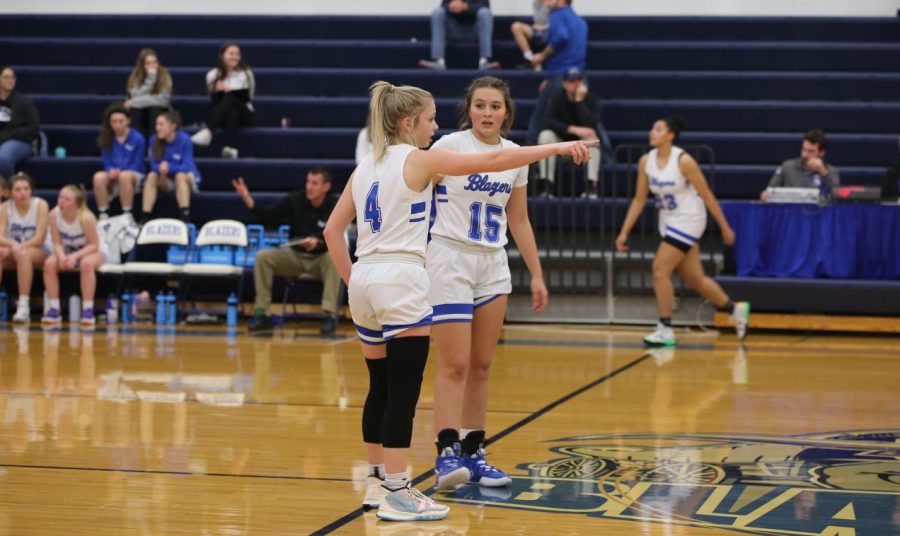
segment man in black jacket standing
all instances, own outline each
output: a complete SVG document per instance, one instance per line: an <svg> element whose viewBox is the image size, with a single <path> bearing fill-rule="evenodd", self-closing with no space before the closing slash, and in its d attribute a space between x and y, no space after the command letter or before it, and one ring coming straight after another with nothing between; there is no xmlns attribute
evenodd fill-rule
<svg viewBox="0 0 900 536"><path fill-rule="evenodd" d="M585 140L598 140L597 126L600 118L600 100L590 92L583 79L583 73L579 67L571 67L566 73L562 83L564 91L560 92L549 104L544 116L543 129L538 138L538 144L548 144L564 141ZM590 147L591 158L587 165L587 185L582 197L596 198L597 186L601 157L600 147ZM554 156L539 162L539 179L544 192L549 196L549 185L555 183L556 157Z"/></svg>
<svg viewBox="0 0 900 536"><path fill-rule="evenodd" d="M10 66L2 66L0 70L0 176L10 177L14 174L16 166L30 156L33 150L32 144L39 136L39 120L37 110L29 97L15 90L16 84L16 73Z"/></svg>
<svg viewBox="0 0 900 536"><path fill-rule="evenodd" d="M256 204L242 178L232 181L233 186L246 205L264 225L277 225L287 221L290 226L290 240L288 246L276 249L260 250L255 257L254 278L256 296L254 314L249 326L251 330L272 329L272 320L268 314L274 275L293 277L303 274L309 274L323 282L322 309L326 316L321 329L321 334L332 334L337 326L338 303L341 279L327 252L323 236L324 228L337 200L329 195L331 180L329 171L324 168L313 168L308 172L305 191L293 191L273 206L261 207Z"/></svg>

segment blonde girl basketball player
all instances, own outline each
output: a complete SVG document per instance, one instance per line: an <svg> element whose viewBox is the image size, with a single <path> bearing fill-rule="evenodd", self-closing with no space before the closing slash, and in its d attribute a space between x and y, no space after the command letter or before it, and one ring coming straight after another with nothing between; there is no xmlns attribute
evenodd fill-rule
<svg viewBox="0 0 900 536"><path fill-rule="evenodd" d="M11 198L0 206L0 227L3 231L0 241L0 261L2 270L16 270L19 296L13 322L26 323L30 321L30 295L35 268L41 268L48 254L45 244L48 222L49 207L47 201L33 196L33 184L29 175L21 172L12 177L10 182Z"/></svg>
<svg viewBox="0 0 900 536"><path fill-rule="evenodd" d="M539 313L545 308L548 298L533 232L528 216L526 191L528 168L524 166L491 173L482 170L468 175L445 175L436 185L436 217L427 251L426 267L430 278L430 302L433 308L433 331L439 359L435 390L434 413L438 454L435 465L436 487L444 490L468 482L490 487L506 486L512 482L510 477L485 461L484 450L489 371L505 315L508 295L512 289L505 244L508 226L531 274L532 308ZM463 130L442 137L434 146L468 154L479 154L517 145L504 138L514 120L514 107L507 82L491 76L476 78L470 85L461 112Z"/></svg>
<svg viewBox="0 0 900 536"><path fill-rule="evenodd" d="M734 244L735 236L695 159L673 143L685 127L681 117L674 116L656 120L649 134L649 141L653 149L642 157L638 166L638 180L635 194L615 244L619 252L628 251L627 239L631 229L643 212L649 191L656 197L659 214L659 232L662 238L653 262L653 283L658 307L659 321L655 331L644 338L645 343L652 345L675 346L676 340L671 325L674 296L672 274L677 269L683 281L720 310L731 313L740 340L746 336L750 307L748 302L733 302L714 280L705 275L700 259L699 241L706 227L708 209L721 229L725 245Z"/></svg>
<svg viewBox="0 0 900 536"><path fill-rule="evenodd" d="M93 307L96 287L96 269L105 262L105 249L98 234L96 218L85 205L85 190L83 186L70 184L63 187L60 191L56 207L49 213L49 226L52 243L52 252L43 265L43 279L49 302L47 313L42 319L43 324L56 325L61 323L59 291L59 271L79 271L82 302L81 325L91 328L95 323Z"/></svg>
<svg viewBox="0 0 900 536"><path fill-rule="evenodd" d="M446 518L449 508L435 503L410 486L406 471L414 414L428 352L432 309L428 302L428 276L424 267L433 176L500 171L519 167L553 154L571 155L577 164L589 159L588 144L575 142L533 147L511 148L466 156L445 149L418 150L428 146L437 127L433 97L423 89L378 82L371 87L370 116L374 152L365 158L351 176L326 226L324 236L337 269L348 286L350 307L369 371L370 385L363 413L363 434L370 470L364 507L378 507L378 518L394 521L429 520ZM358 229L357 263L352 266L343 231L356 217Z"/></svg>

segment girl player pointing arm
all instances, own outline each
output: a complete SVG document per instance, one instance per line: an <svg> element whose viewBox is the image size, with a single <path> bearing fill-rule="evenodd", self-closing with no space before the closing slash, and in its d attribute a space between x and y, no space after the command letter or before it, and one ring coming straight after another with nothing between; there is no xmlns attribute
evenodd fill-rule
<svg viewBox="0 0 900 536"><path fill-rule="evenodd" d="M410 486L406 469L414 416L428 352L432 310L428 301L429 278L424 268L432 178L438 175L458 175L500 171L519 167L556 153L570 155L577 164L589 159L588 145L581 141L531 147L513 148L465 155L442 149L418 150L428 146L437 127L432 94L419 88L378 82L371 87L370 114L373 149L352 174L325 228L325 239L337 269L348 286L350 307L369 371L370 385L363 413L363 437L370 469L364 507L379 507L378 518L394 521L434 520L446 517L450 508L435 503ZM354 219L358 221L357 264L352 267L343 232Z"/></svg>

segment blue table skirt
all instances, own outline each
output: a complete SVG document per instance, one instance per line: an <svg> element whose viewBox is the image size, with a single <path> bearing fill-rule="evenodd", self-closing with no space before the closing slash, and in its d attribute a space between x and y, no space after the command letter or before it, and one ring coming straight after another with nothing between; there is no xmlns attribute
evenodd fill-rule
<svg viewBox="0 0 900 536"><path fill-rule="evenodd" d="M900 205L842 204L827 207L793 204L767 204L756 202L721 202L722 208L736 235L734 253L738 276L852 279L871 279L894 280L900 279Z"/></svg>

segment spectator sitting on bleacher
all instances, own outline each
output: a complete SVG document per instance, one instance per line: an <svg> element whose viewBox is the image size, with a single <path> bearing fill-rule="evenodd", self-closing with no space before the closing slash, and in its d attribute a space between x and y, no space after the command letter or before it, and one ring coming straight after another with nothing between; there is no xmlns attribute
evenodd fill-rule
<svg viewBox="0 0 900 536"><path fill-rule="evenodd" d="M531 145L536 143L542 126L547 105L561 90L563 77L573 66L585 71L588 33L588 27L586 21L575 13L571 6L571 0L544 0L544 5L551 9L546 48L532 56L533 66L542 65L548 76L540 85L536 106L529 120L526 144Z"/></svg>
<svg viewBox="0 0 900 536"><path fill-rule="evenodd" d="M478 68L483 70L496 69L500 67L499 63L492 60L492 42L493 20L489 0L442 0L441 5L432 10L431 19L431 60L420 60L418 64L422 68L442 70L446 69L445 52L448 36L451 41L467 41L477 38L479 45L479 59Z"/></svg>
<svg viewBox="0 0 900 536"><path fill-rule="evenodd" d="M165 110L170 109L170 103L173 87L171 76L167 69L161 65L156 52L150 48L145 48L140 51L133 70L127 81L126 88L126 99L123 104L130 112L132 126L145 135L150 134L155 125L156 117Z"/></svg>
<svg viewBox="0 0 900 536"><path fill-rule="evenodd" d="M141 219L141 223L148 221L152 212L159 191L167 192L174 187L176 199L182 220L188 221L190 212L191 194L197 191L201 180L201 176L194 162L192 145L189 137L184 131L179 129L181 122L180 115L174 111L167 111L160 114L157 118L155 135L151 137L149 146L151 169L144 182L142 200L143 213Z"/></svg>
<svg viewBox="0 0 900 536"><path fill-rule="evenodd" d="M12 67L6 66L0 66L0 176L8 177L12 176L17 165L28 158L33 152L33 142L39 138L39 119L36 107L30 98L24 94L16 90L16 74Z"/></svg>
<svg viewBox="0 0 900 536"><path fill-rule="evenodd" d="M93 191L99 214L99 221L107 220L110 199L119 196L123 213L131 216L136 186L144 179L145 169L146 142L144 136L136 129L131 127L131 120L124 105L114 104L106 109L98 140L104 169L95 173L93 177Z"/></svg>
<svg viewBox="0 0 900 536"><path fill-rule="evenodd" d="M80 324L87 327L94 327L95 321L93 308L96 288L96 269L104 263L106 258L105 245L98 234L97 221L85 204L86 196L84 186L68 184L60 190L56 206L49 214L49 227L52 244L52 252L43 264L43 279L48 298L47 314L42 318L42 323L56 325L61 324L59 277L59 271L79 271L82 305Z"/></svg>
<svg viewBox="0 0 900 536"><path fill-rule="evenodd" d="M366 125L360 131L358 134L355 151L355 165L358 165L368 155L372 153L372 143L368 120L367 118Z"/></svg>
<svg viewBox="0 0 900 536"><path fill-rule="evenodd" d="M252 70L242 57L240 47L234 43L225 43L220 47L217 66L209 71L206 76L206 82L213 109L208 125L193 135L191 139L194 144L201 146L207 146L211 143L214 131L218 128L225 128L225 143L221 155L226 158L238 158L237 140L238 128L254 125L255 112L252 102L255 95L255 78Z"/></svg>
<svg viewBox="0 0 900 536"><path fill-rule="evenodd" d="M30 295L35 268L41 268L48 254L45 245L49 207L45 200L32 196L33 190L32 179L26 174L20 172L13 176L10 182L13 198L0 205L0 227L3 233L0 237L0 259L2 259L2 270L16 270L19 296L13 322L27 323L30 319Z"/></svg>
<svg viewBox="0 0 900 536"><path fill-rule="evenodd" d="M596 127L600 118L600 100L590 91L583 79L583 74L578 67L572 67L566 74L562 83L564 91L556 95L547 108L544 119L544 128L539 135L538 143L542 145L564 141L582 140L587 141L599 139ZM587 165L586 175L588 182L581 197L596 198L601 156L600 146L590 147L591 158ZM556 155L539 162L541 190L543 194L550 195L550 185L555 184L556 164Z"/></svg>
<svg viewBox="0 0 900 536"><path fill-rule="evenodd" d="M786 160L776 170L769 182L768 187L789 187L826 189L829 196L833 195L835 190L840 184L840 178L838 169L824 161L827 145L826 133L818 129L811 129L804 134L800 157ZM764 202L768 201L767 193L764 189L759 198Z"/></svg>
<svg viewBox="0 0 900 536"><path fill-rule="evenodd" d="M541 64L532 64L534 52L541 51L547 46L547 31L549 24L549 8L544 4L544 0L533 0L533 19L531 24L519 21L512 22L511 32L524 57L526 62L518 67L533 69L538 72L542 69Z"/></svg>
<svg viewBox="0 0 900 536"><path fill-rule="evenodd" d="M336 199L329 195L331 184L330 172L324 168L313 168L307 174L305 191L293 191L275 205L267 207L257 206L242 178L232 181L233 186L246 205L263 224L276 225L287 221L290 226L290 247L262 250L257 253L254 266L255 302L254 317L248 325L251 330L271 329L273 324L268 312L270 307L273 276L294 277L304 274L308 274L323 282L321 306L326 316L320 330L322 334L332 334L337 326L337 316L341 278L328 254L323 235L325 225L336 203Z"/></svg>

